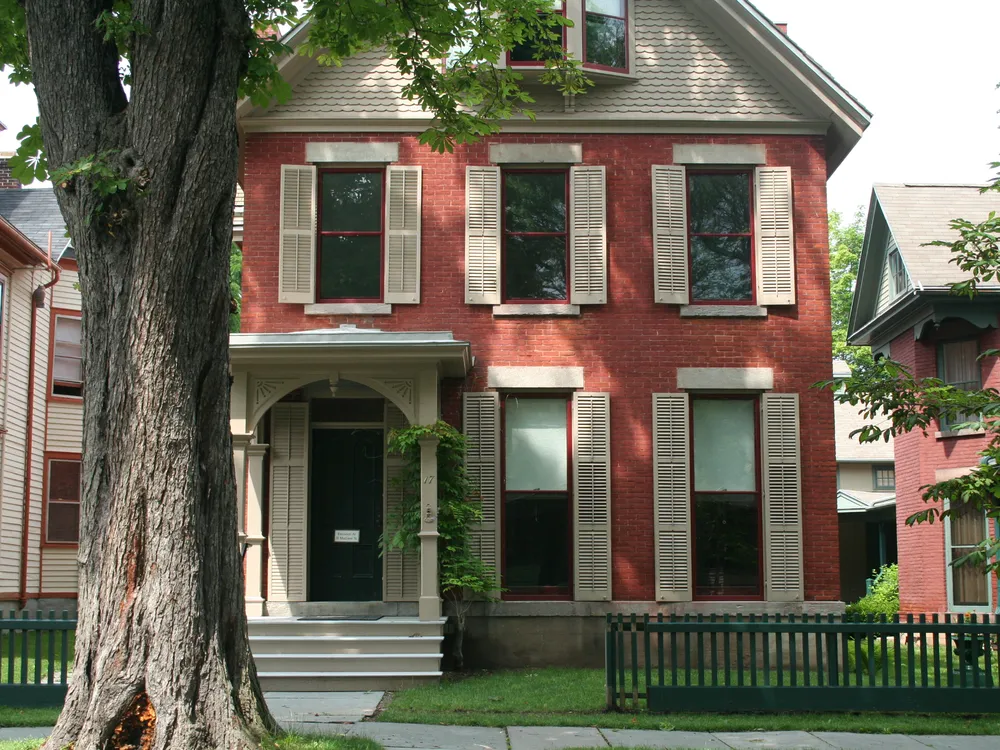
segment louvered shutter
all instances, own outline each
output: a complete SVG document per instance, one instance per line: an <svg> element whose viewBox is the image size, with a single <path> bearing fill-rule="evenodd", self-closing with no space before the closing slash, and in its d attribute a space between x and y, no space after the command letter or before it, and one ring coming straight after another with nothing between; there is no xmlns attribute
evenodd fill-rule
<svg viewBox="0 0 1000 750"><path fill-rule="evenodd" d="M652 173L654 284L654 299L656 303L679 304L689 304L688 237L686 170L684 166L673 165L659 166L653 165Z"/></svg>
<svg viewBox="0 0 1000 750"><path fill-rule="evenodd" d="M388 166L387 171L386 239L385 303L415 304L420 302L421 203L422 199L422 168L418 166Z"/></svg>
<svg viewBox="0 0 1000 750"><path fill-rule="evenodd" d="M307 508L308 434L309 426L308 403L278 403L271 408L271 474L269 551L269 598L276 601L306 601Z"/></svg>
<svg viewBox="0 0 1000 750"><path fill-rule="evenodd" d="M755 251L757 268L757 304L762 305L795 305L795 268L791 169L787 167L761 167L756 169Z"/></svg>
<svg viewBox="0 0 1000 750"><path fill-rule="evenodd" d="M501 300L500 229L500 169L496 167L471 167L467 168L466 193L466 303L499 305Z"/></svg>
<svg viewBox="0 0 1000 750"><path fill-rule="evenodd" d="M606 169L602 166L578 166L570 169L570 303L575 304L603 304L607 302L607 270Z"/></svg>
<svg viewBox="0 0 1000 750"><path fill-rule="evenodd" d="M315 300L315 269L317 205L316 166L282 165L281 169L279 271L279 302L312 304Z"/></svg>
<svg viewBox="0 0 1000 750"><path fill-rule="evenodd" d="M575 599L581 601L610 601L612 593L611 572L610 418L610 398L608 393L575 393L573 399L573 458L574 526L576 549L575 582Z"/></svg>
<svg viewBox="0 0 1000 750"><path fill-rule="evenodd" d="M499 463L500 448L499 409L499 396L495 391L463 394L463 417L464 431L467 442L466 467L470 479L479 490L482 510L482 522L473 530L472 538L475 554L486 564L496 571L499 591L499 559L500 539L499 516L500 488Z"/></svg>
<svg viewBox="0 0 1000 750"><path fill-rule="evenodd" d="M797 394L766 394L762 396L763 470L765 527L765 555L767 575L767 601L800 601L804 599L803 574L801 488L799 425L799 398Z"/></svg>
<svg viewBox="0 0 1000 750"><path fill-rule="evenodd" d="M682 394L653 394L653 451L656 596L657 601L684 602L692 600L690 481L689 395Z"/></svg>
<svg viewBox="0 0 1000 750"><path fill-rule="evenodd" d="M385 601L419 601L419 551L415 549L392 549L384 553L385 574L384 579L384 591ZM390 452L386 445L385 462L385 526L384 530L386 541L391 540L398 528L396 521L402 502L402 492L395 481L403 474L404 460L399 453ZM409 425L404 413L388 401L385 406L385 433L387 441L391 430L404 428Z"/></svg>

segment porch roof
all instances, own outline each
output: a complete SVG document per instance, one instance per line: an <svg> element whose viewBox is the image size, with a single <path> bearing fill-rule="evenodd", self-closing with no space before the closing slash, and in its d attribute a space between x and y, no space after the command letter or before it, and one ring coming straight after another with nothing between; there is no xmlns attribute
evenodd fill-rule
<svg viewBox="0 0 1000 750"><path fill-rule="evenodd" d="M837 498L838 513L863 513L890 507L895 507L896 501L896 492L887 492L852 490L842 489L838 491Z"/></svg>
<svg viewBox="0 0 1000 750"><path fill-rule="evenodd" d="M338 328L294 332L230 334L230 355L233 365L276 364L290 365L347 362L354 364L373 362L405 362L411 364L439 364L443 376L464 377L473 365L470 342L456 340L451 332L405 332L358 328L352 325L343 325Z"/></svg>

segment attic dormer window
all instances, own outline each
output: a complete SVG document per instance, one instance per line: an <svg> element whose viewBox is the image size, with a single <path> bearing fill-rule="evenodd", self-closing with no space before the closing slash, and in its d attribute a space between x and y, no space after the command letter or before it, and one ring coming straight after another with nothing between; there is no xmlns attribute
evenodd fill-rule
<svg viewBox="0 0 1000 750"><path fill-rule="evenodd" d="M889 255L888 261L892 288L892 296L895 298L907 290L908 286L906 272L905 268L898 250L893 250Z"/></svg>
<svg viewBox="0 0 1000 750"><path fill-rule="evenodd" d="M627 32L627 0L585 0L585 42L584 61L588 66L617 71L628 71Z"/></svg>

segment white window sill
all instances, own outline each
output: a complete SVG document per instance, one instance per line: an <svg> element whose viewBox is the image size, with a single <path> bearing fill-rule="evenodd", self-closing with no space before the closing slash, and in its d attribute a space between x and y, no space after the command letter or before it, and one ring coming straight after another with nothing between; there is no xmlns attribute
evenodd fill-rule
<svg viewBox="0 0 1000 750"><path fill-rule="evenodd" d="M729 317L737 318L760 317L767 317L767 308L754 305L682 305L680 309L680 317L685 318L695 318L706 317L710 318Z"/></svg>
<svg viewBox="0 0 1000 750"><path fill-rule="evenodd" d="M579 305L556 304L503 304L493 306L493 317L551 316L559 316L576 317L580 315L581 309Z"/></svg>
<svg viewBox="0 0 1000 750"><path fill-rule="evenodd" d="M387 315L392 313L392 305L385 303L328 303L324 304L308 304L304 306L305 315Z"/></svg>
<svg viewBox="0 0 1000 750"><path fill-rule="evenodd" d="M986 434L986 431L982 429L978 429L966 428L968 429L952 430L944 430L935 432L935 439L941 439L976 436L982 436Z"/></svg>

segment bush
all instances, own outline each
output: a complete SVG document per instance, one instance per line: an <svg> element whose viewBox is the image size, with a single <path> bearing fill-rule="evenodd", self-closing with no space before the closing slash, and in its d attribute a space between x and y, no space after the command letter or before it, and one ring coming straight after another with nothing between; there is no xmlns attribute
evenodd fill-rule
<svg viewBox="0 0 1000 750"><path fill-rule="evenodd" d="M845 612L849 615L867 619L876 619L883 615L889 620L899 612L900 606L899 591L898 564L882 566L876 573L870 593L856 602L848 605Z"/></svg>

